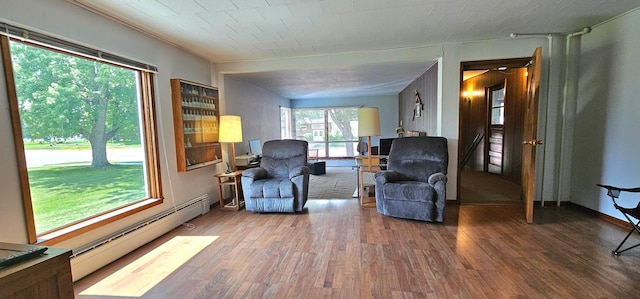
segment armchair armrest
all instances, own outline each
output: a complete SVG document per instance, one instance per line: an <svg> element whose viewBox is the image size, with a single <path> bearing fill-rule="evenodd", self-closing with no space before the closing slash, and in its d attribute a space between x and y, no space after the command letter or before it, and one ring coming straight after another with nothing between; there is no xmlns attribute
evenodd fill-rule
<svg viewBox="0 0 640 299"><path fill-rule="evenodd" d="M257 167L255 168L251 168L246 170L242 173L242 177L245 177L250 178L253 180L257 180L266 179L267 177L267 170L261 167Z"/></svg>
<svg viewBox="0 0 640 299"><path fill-rule="evenodd" d="M293 168L289 173L289 179L291 179L297 176L304 175L308 175L309 173L309 168L306 166L300 166Z"/></svg>
<svg viewBox="0 0 640 299"><path fill-rule="evenodd" d="M376 182L385 183L398 181L403 180L403 178L402 174L392 170L383 170L375 173L375 178Z"/></svg>
<svg viewBox="0 0 640 299"><path fill-rule="evenodd" d="M438 172L439 173L434 173L428 177L428 182L430 185L435 187L436 184L441 181L446 184L447 182L447 177L444 173Z"/></svg>

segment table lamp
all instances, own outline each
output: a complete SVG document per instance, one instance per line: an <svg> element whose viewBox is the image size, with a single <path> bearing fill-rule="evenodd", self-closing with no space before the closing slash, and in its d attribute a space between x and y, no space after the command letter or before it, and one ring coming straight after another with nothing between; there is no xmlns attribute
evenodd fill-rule
<svg viewBox="0 0 640 299"><path fill-rule="evenodd" d="M371 166L372 165L371 144L371 136L380 136L379 109L375 107L362 107L358 109L358 137L367 137L368 143L368 165Z"/></svg>
<svg viewBox="0 0 640 299"><path fill-rule="evenodd" d="M231 170L234 171L236 170L235 161L235 152L234 143L238 142L242 142L242 132L241 117L233 115L220 115L220 127L219 142L224 143L230 143L230 150Z"/></svg>

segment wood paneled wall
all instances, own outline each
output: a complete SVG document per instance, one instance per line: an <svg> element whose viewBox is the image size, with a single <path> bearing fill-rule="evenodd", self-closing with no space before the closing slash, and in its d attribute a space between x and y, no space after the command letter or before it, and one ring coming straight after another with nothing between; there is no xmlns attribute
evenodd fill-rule
<svg viewBox="0 0 640 299"><path fill-rule="evenodd" d="M399 95L399 118L405 131L423 131L432 136L436 135L437 125L437 94L438 72L438 64L436 63L423 74L403 89ZM413 120L413 111L416 99L415 92L419 92L424 108L422 116Z"/></svg>
<svg viewBox="0 0 640 299"><path fill-rule="evenodd" d="M470 147L476 134L481 134L485 137L472 154L471 158L464 168L479 171L484 171L484 161L486 154L486 130L489 116L486 89L490 87L504 82L506 87L505 100L505 120L503 146L503 177L510 179L518 183L521 183L522 149L522 140L524 109L526 94L526 68L510 69L506 71L489 71L483 74L469 79L463 82L462 91L467 91L468 97L461 96L460 111L460 140L461 158Z"/></svg>

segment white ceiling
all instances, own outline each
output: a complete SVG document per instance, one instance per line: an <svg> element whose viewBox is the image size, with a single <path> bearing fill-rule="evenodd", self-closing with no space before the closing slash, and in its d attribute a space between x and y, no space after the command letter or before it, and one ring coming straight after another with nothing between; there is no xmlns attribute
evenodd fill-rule
<svg viewBox="0 0 640 299"><path fill-rule="evenodd" d="M435 44L504 38L511 33L531 33L574 32L599 23L639 6L638 0L357 0L69 0L74 3L108 16L137 29L178 46L216 63L249 63L259 61L275 61L297 57L309 58L348 54L368 53L393 49L404 49ZM434 61L403 61L396 58L387 62L338 64L331 63L311 68L297 68L285 67L280 70L259 71L233 75L288 98L321 98L364 95L396 94L432 65Z"/></svg>

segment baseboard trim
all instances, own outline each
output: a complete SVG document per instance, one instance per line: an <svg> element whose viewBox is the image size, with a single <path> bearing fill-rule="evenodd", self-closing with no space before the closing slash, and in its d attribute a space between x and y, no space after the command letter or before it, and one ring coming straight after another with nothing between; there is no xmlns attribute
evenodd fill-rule
<svg viewBox="0 0 640 299"><path fill-rule="evenodd" d="M628 222L611 216L603 213L575 203L567 201L561 203L561 205L583 212L596 217L596 218L601 219L605 221L620 227L628 229L631 229L632 227Z"/></svg>

